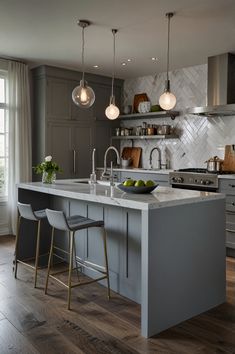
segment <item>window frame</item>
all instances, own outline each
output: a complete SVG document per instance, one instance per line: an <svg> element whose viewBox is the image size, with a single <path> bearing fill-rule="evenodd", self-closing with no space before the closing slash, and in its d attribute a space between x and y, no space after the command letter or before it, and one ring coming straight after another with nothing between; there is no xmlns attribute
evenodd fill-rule
<svg viewBox="0 0 235 354"><path fill-rule="evenodd" d="M5 98L5 102L0 102L0 109L2 109L5 111L4 118L5 119L4 126L4 132L0 134L1 135L5 136L5 148L4 155L0 157L5 159L5 160L7 171L8 171L9 160L9 156L5 153L7 149L9 153L9 146L8 141L9 131L8 113L7 92L7 84L8 74L7 70L1 69L0 67L0 78L5 80L5 84L4 87L5 91L4 94ZM0 194L0 203L5 202L8 200L8 187L7 189L8 181L6 184L6 189L4 194L1 194L1 191ZM7 178L8 180L8 175Z"/></svg>

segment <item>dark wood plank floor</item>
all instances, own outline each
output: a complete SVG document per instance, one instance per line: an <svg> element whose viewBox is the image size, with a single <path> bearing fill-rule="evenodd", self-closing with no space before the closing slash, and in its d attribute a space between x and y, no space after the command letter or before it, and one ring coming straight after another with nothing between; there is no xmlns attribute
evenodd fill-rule
<svg viewBox="0 0 235 354"><path fill-rule="evenodd" d="M65 289L50 281L49 296L44 295L43 289L45 277L45 270L40 271L38 289L33 289L33 273L19 264L19 279L15 280L12 273L12 263L14 238L10 236L0 237L0 354L15 353L29 354L38 353L49 354L72 353L96 353L100 354L113 353L156 353L163 354L178 353L182 354L201 353L207 354L216 353L235 353L235 259L227 258L227 302L219 307L185 322L150 339L146 340L140 336L140 306L112 292L112 301L106 301L106 289L96 284L73 290L72 301L72 311L66 311L66 300L67 294Z"/></svg>

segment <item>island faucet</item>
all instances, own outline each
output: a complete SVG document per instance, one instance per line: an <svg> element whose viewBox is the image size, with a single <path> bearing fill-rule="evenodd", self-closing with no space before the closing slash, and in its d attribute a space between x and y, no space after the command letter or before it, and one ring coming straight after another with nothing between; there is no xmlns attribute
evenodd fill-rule
<svg viewBox="0 0 235 354"><path fill-rule="evenodd" d="M162 162L161 159L161 151L159 147L155 147L151 150L149 160L151 170L153 168L152 161L152 155L155 149L156 150L158 151L159 158L158 159L159 169L161 169Z"/></svg>
<svg viewBox="0 0 235 354"><path fill-rule="evenodd" d="M92 172L90 176L90 182L91 184L95 184L96 183L96 179L95 164L95 155L96 149L94 148L92 152Z"/></svg>
<svg viewBox="0 0 235 354"><path fill-rule="evenodd" d="M115 151L117 159L117 164L120 165L120 156L118 151L114 146L110 146L105 152L104 157L104 169L101 177L103 178L107 177L105 178L110 178L110 174L108 173L107 172L107 155L110 150L111 150Z"/></svg>

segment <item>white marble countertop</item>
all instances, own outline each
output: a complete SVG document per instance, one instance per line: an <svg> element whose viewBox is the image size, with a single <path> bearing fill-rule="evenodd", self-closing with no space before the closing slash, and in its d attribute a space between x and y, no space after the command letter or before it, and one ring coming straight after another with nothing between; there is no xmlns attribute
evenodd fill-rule
<svg viewBox="0 0 235 354"><path fill-rule="evenodd" d="M181 205L226 198L223 194L187 190L170 188L171 187L162 187L158 186L151 194L136 194L124 193L116 187L112 187L98 184L94 186L90 186L89 184L79 183L74 182L80 180L59 180L54 184L44 184L41 182L21 183L16 187L30 190L68 198L99 203L129 208L143 210L153 209L165 207Z"/></svg>
<svg viewBox="0 0 235 354"><path fill-rule="evenodd" d="M161 174L165 175L169 175L170 172L174 172L176 170L170 169L154 169L136 168L123 168L119 167L121 168L115 168L112 170L119 172L117 171L124 172L129 172L144 173ZM235 179L235 174L222 174L217 176L220 179ZM98 167L97 170L103 170L103 167ZM108 168L107 168L108 170L110 169Z"/></svg>
<svg viewBox="0 0 235 354"><path fill-rule="evenodd" d="M218 178L221 179L235 179L235 174L221 174L223 175L218 175Z"/></svg>

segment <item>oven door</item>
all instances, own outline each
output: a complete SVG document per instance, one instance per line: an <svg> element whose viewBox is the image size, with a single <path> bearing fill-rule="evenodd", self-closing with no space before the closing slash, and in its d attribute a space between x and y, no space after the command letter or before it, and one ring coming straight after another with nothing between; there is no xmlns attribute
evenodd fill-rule
<svg viewBox="0 0 235 354"><path fill-rule="evenodd" d="M184 189L189 190L194 190L208 192L218 192L218 188L206 186L202 185L204 186L197 185L193 186L195 185L190 185L174 184L175 183L171 184L172 188Z"/></svg>

